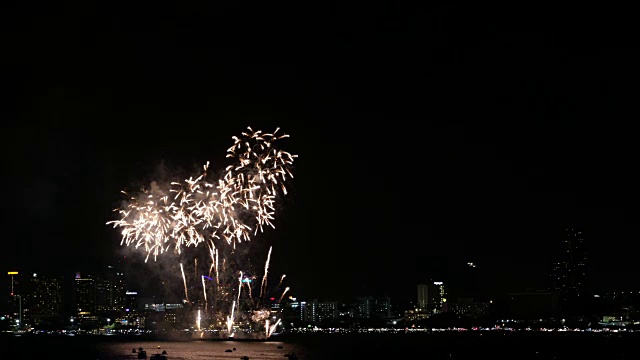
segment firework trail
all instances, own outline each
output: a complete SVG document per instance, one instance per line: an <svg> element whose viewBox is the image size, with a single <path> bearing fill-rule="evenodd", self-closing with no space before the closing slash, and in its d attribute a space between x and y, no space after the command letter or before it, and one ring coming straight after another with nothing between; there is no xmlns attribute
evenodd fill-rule
<svg viewBox="0 0 640 360"><path fill-rule="evenodd" d="M267 338L271 336L274 331L280 323L282 319L278 319L277 322L271 325L270 326L268 318L265 322L265 327L266 331L265 334Z"/></svg>
<svg viewBox="0 0 640 360"><path fill-rule="evenodd" d="M282 293L278 301L278 303L280 303L284 297L284 295L288 292L290 288L288 286Z"/></svg>
<svg viewBox="0 0 640 360"><path fill-rule="evenodd" d="M205 277L203 276L201 277L203 290L203 295L205 302L205 309L208 308L208 303L206 289L205 281Z"/></svg>
<svg viewBox="0 0 640 360"><path fill-rule="evenodd" d="M230 316L227 317L227 331L230 337L232 334L233 324L234 314L236 302L234 300L233 302Z"/></svg>
<svg viewBox="0 0 640 360"><path fill-rule="evenodd" d="M211 264L209 270L209 277L211 277L213 269L216 268L216 251L215 246L211 240L209 242L209 254L211 258Z"/></svg>
<svg viewBox="0 0 640 360"><path fill-rule="evenodd" d="M279 287L281 286L283 281L286 276L286 274L283 274L280 279L279 284L278 282L277 288L281 288Z"/></svg>
<svg viewBox="0 0 640 360"><path fill-rule="evenodd" d="M225 328L226 332L220 332L220 335L226 334L231 337L237 337L236 331L246 332L248 326L258 335L263 328L262 334L268 334L266 320L271 321L270 326L276 323L277 314L272 311L272 304L279 304L289 291L289 286L282 292L278 289L270 289L264 288L263 294L254 298L253 293L258 293L258 287L264 287L261 282L256 281L255 270L249 267L247 271L238 271L239 264L235 261L239 259L232 252L230 260L226 258L221 263L219 280L202 274L197 281L190 281L191 277L186 274L189 267L182 267L180 272L175 272L176 276L181 276L183 268L186 276L182 276L182 281L186 281L188 293L200 292L199 299L193 300L192 294L189 301L184 306L194 308L194 319L196 326L199 322L202 330L214 328ZM200 258L198 262L198 274L204 269L210 268L210 264L205 263ZM210 253L202 253L203 258L210 259ZM200 311L201 321L195 316ZM279 276L282 284L284 281L282 276ZM269 273L267 266L267 278ZM265 302L268 298L271 302Z"/></svg>
<svg viewBox="0 0 640 360"><path fill-rule="evenodd" d="M261 300L266 286L266 282L271 253L272 249L272 247L270 247L269 250L267 260L265 264L264 273L261 284L260 294L260 298Z"/></svg>
<svg viewBox="0 0 640 360"><path fill-rule="evenodd" d="M187 283L185 275L184 270L182 263L180 263L180 267L184 284L185 296L187 303L189 302L188 291L187 287Z"/></svg>
<svg viewBox="0 0 640 360"><path fill-rule="evenodd" d="M237 300L239 304L240 302L240 297L242 288L243 274L241 271L240 274L238 281L238 298Z"/></svg>
<svg viewBox="0 0 640 360"><path fill-rule="evenodd" d="M218 258L218 254L216 251L215 263L216 277L216 281L219 285L219 278L218 263L219 265Z"/></svg>
<svg viewBox="0 0 640 360"><path fill-rule="evenodd" d="M251 281L249 281L253 279L247 279L246 283L249 299L253 299L252 290Z"/></svg>

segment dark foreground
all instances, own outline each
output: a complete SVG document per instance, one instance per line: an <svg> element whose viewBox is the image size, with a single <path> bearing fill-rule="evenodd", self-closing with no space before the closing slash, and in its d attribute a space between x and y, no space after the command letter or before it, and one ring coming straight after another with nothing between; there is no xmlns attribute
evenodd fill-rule
<svg viewBox="0 0 640 360"><path fill-rule="evenodd" d="M477 332L455 333L379 335L375 334L343 335L312 334L282 337L268 341L258 341L251 345L254 350L251 360L285 358L275 350L277 346L284 349L295 348L300 360L329 359L395 359L416 357L434 359L510 358L515 359L578 359L583 358L640 359L640 352L637 346L640 333L596 333L529 333ZM222 347L248 348L240 341L193 340L176 342L166 341L149 341L145 339L130 337L85 335L81 336L45 335L16 337L12 335L2 335L2 359L42 359L55 357L61 359L135 359L130 349L140 346L150 347L160 343L165 348L198 349L206 354L211 354L210 359L239 359L241 354L222 353ZM177 360L202 359L202 353L183 352L176 356L177 350L169 353L167 360Z"/></svg>

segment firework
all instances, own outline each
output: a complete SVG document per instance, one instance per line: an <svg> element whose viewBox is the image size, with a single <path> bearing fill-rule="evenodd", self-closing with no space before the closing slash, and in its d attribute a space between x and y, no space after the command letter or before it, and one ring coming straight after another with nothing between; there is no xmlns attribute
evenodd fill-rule
<svg viewBox="0 0 640 360"><path fill-rule="evenodd" d="M270 325L269 320L266 320L266 324L265 326L266 330L265 333L266 337L270 337L281 321L281 319L279 319L275 322L277 323L271 324Z"/></svg>
<svg viewBox="0 0 640 360"><path fill-rule="evenodd" d="M227 151L227 157L237 160L234 164L227 166L221 179L211 179L208 162L203 167L203 172L182 181L173 181L168 189L162 189L156 184L149 190L143 189L138 196L129 196L127 206L113 210L119 213L120 218L106 223L121 228L122 244L144 246L148 259L150 255L156 257L173 247L176 253L180 253L183 247L196 246L205 241L222 241L235 247L237 243L249 240L266 226L274 227L275 203L280 193L287 195L285 181L293 177L291 168L297 156L273 147L275 142L289 136L277 134L279 129L267 134L260 131L254 131L249 127L247 132L243 132L241 137L233 136L234 144Z"/></svg>
<svg viewBox="0 0 640 360"><path fill-rule="evenodd" d="M194 257L193 278L198 279L199 284L191 284L192 290L202 289L202 304L198 299L191 303L188 293L189 286L182 260L178 261L184 289L185 303L197 307L196 328L200 330L204 321L209 321L210 326L224 326L229 336L233 336L234 323L249 320L264 327L264 333L268 338L280 323L280 319L270 324L271 309L263 305L267 290L267 277L272 248L270 247L265 264L258 298L253 297L255 271L240 267L241 258L235 251L239 243L248 242L267 227L275 228L274 224L276 203L280 196L288 194L284 183L293 177L291 170L297 156L279 149L274 145L278 140L289 137L277 129L272 133L253 131L250 127L238 137L232 137L234 143L227 151L227 158L233 159L233 163L227 166L220 178L213 178L208 161L202 168L201 172L185 179L172 181L166 186L153 182L149 189L142 189L136 196L127 195L126 205L113 211L119 214L118 219L106 223L121 230L121 245L144 249L146 263L152 256L155 261L159 255L173 253L179 258L189 248L199 256L202 242L207 245L206 258L210 259L210 264L199 264L198 256ZM286 275L282 275L278 284L279 289ZM282 300L289 287L279 297L278 304ZM200 307L204 308L205 317L201 316ZM237 288L232 285L237 280Z"/></svg>
<svg viewBox="0 0 640 360"><path fill-rule="evenodd" d="M180 267L184 284L185 296L187 304L189 301L188 292L187 281L185 276L184 269L182 263L180 263Z"/></svg>
<svg viewBox="0 0 640 360"><path fill-rule="evenodd" d="M268 270L271 254L272 249L270 246L269 250L267 260L265 264L264 273L261 284L260 295L261 298L266 287L267 282L267 278Z"/></svg>

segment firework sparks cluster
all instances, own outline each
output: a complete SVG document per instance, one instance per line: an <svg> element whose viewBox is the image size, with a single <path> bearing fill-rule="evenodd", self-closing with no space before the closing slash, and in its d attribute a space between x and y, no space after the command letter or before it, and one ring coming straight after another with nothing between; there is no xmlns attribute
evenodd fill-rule
<svg viewBox="0 0 640 360"><path fill-rule="evenodd" d="M291 168L297 156L275 148L273 143L289 135L277 135L279 129L270 134L248 128L249 132L243 132L241 138L233 136L234 144L227 151L227 157L235 159L235 163L226 167L224 177L213 181L208 174L209 163L203 166L203 172L197 176L180 181L174 181L167 190L153 185L150 190L143 189L139 195L130 197L128 204L125 208L114 210L119 212L121 218L107 223L122 228L122 244L133 245L137 248L143 246L147 254L146 262L151 254L156 257L172 248L180 254L183 246L195 246L208 240L214 243L221 240L235 247L237 243L249 240L266 226L274 227L273 223L275 208L275 202L280 191L286 195L285 181L292 177Z"/></svg>
<svg viewBox="0 0 640 360"><path fill-rule="evenodd" d="M198 256L194 257L193 274L186 275L182 260L178 263L184 287L185 303L194 304L198 307L196 319L197 330L208 319L211 325L218 324L225 328L229 336L233 336L234 324L239 321L242 313L247 321L262 324L266 337L270 336L281 321L269 318L271 313L264 300L268 294L267 277L271 253L269 248L258 296L253 296L253 288L256 278L252 269L240 269L240 260L235 251L239 244L248 241L267 226L275 227L273 223L278 196L288 194L284 182L293 177L291 170L297 156L275 148L275 142L289 135L272 132L253 131L250 127L239 137L233 137L234 143L227 151L227 157L234 160L232 164L227 166L221 178L212 180L208 162L200 174L181 181L173 181L165 189L154 182L150 189L143 189L135 196L128 195L126 206L115 210L120 218L106 223L121 230L121 245L145 249L145 264L152 254L155 261L159 255L173 252L179 256L188 248L197 248L202 242L207 245L206 257L211 264L198 263ZM201 286L202 297L195 301L189 301L189 282L193 291ZM276 290L281 292L277 302L281 302L288 289L280 290L285 275L281 276ZM275 299L274 294L269 294L271 299ZM204 311L204 317L200 310L200 306Z"/></svg>

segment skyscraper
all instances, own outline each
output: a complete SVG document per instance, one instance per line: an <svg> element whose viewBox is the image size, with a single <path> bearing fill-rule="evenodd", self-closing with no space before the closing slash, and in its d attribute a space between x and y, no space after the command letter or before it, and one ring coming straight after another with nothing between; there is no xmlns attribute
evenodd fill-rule
<svg viewBox="0 0 640 360"><path fill-rule="evenodd" d="M442 281L433 281L428 284L418 284L417 288L418 302L418 309L426 310L430 313L439 313L447 311L446 300L447 302L447 287Z"/></svg>
<svg viewBox="0 0 640 360"><path fill-rule="evenodd" d="M75 309L76 315L94 315L96 312L96 294L95 279L91 277L84 277L77 273L74 282L74 288L73 292Z"/></svg>
<svg viewBox="0 0 640 360"><path fill-rule="evenodd" d="M30 278L30 284L29 282L30 291L25 297L29 310L31 320L34 325L58 321L60 320L63 314L63 288L64 278L60 276L45 275L33 273Z"/></svg>
<svg viewBox="0 0 640 360"><path fill-rule="evenodd" d="M586 269L587 259L587 255L582 230L574 228L566 228L551 269L551 290L557 293L560 304L560 311L565 315L575 315L575 310L579 309L581 304L586 300L587 280L587 273Z"/></svg>
<svg viewBox="0 0 640 360"><path fill-rule="evenodd" d="M124 273L113 266L108 266L105 272L95 279L96 308L97 314L108 315L114 315L119 312L123 312L126 305L126 290Z"/></svg>
<svg viewBox="0 0 640 360"><path fill-rule="evenodd" d="M418 284L417 287L417 300L418 308L421 309L427 309L428 299L428 285L426 284Z"/></svg>
<svg viewBox="0 0 640 360"><path fill-rule="evenodd" d="M17 271L8 271L7 286L0 295L1 302L0 305L0 310L3 315L2 320L7 320L0 322L0 329L5 330L19 328L22 322L24 310L23 307L23 295L26 290L23 282L21 278L22 274Z"/></svg>
<svg viewBox="0 0 640 360"><path fill-rule="evenodd" d="M432 285L429 286L428 295L429 293L428 304L428 308L431 312L436 313L440 313L447 312L447 298L448 290L446 285L441 281L434 281Z"/></svg>

